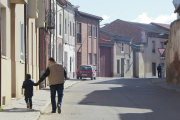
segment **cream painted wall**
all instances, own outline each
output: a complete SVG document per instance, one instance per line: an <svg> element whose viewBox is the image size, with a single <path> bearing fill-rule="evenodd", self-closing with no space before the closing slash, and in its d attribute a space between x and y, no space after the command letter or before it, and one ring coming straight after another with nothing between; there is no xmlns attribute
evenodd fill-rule
<svg viewBox="0 0 180 120"><path fill-rule="evenodd" d="M133 66L132 63L133 65L132 61L133 62L131 58L130 58L128 54L120 55L115 55L117 54L116 49L117 51L116 47L118 46L114 45L114 77L121 77L121 58L124 58L125 63L124 61L125 65L124 63L124 77L127 78L132 78L133 76ZM119 73L117 73L117 60L120 60ZM127 70L127 60L129 60L129 70Z"/></svg>
<svg viewBox="0 0 180 120"><path fill-rule="evenodd" d="M27 34L28 39L27 37L27 62L28 60L27 69L27 73L31 74L31 78L32 78L34 82L38 82L39 78L39 51L38 52L39 46L39 30L40 29L36 28L35 19L30 19L29 17L28 21ZM38 86L37 88L36 86L34 90L38 90Z"/></svg>
<svg viewBox="0 0 180 120"><path fill-rule="evenodd" d="M25 65L24 61L20 61L20 23L24 24L24 4L13 4L14 6L10 6L13 5L11 4L10 4L9 0L1 0L1 4L5 9L6 13L5 17L6 21L5 27L6 27L5 33L6 37L6 56L1 57L2 61L2 74L1 72L2 78L1 77L2 83L2 92L1 90L2 95L2 103L6 103L4 104L7 105L11 103L11 98L14 92L14 98L15 96L16 100L22 98L23 94L22 85L25 78ZM28 57L30 57L28 65L28 72L29 70L31 75L33 70L33 77L36 83L38 81L39 75L39 53L38 49L39 45L39 31L40 30L36 29L35 23L35 19L30 19L29 22L34 24L33 25L33 36L32 38L31 31L31 25L27 25L28 30L27 33L28 33L27 37L32 40L33 37L33 44L31 43L26 45L29 47L29 52L27 53ZM34 90L38 90L38 86L37 88L36 86ZM3 97L5 97L5 101L3 101ZM11 37L13 34L13 40ZM11 8L11 7L12 7L12 11ZM31 48L33 47L34 49Z"/></svg>
<svg viewBox="0 0 180 120"><path fill-rule="evenodd" d="M160 55L159 50L158 52L158 48L160 48L160 44L161 42L165 42L166 39L158 38L156 38L148 37L148 45L146 48L145 46L144 53L137 53L137 57L139 58L139 73L138 73L140 78L150 78L154 77L156 78L158 77L157 70L157 69L156 70L156 76L153 76L152 73L152 62L156 63L156 68L157 68L157 67L160 62L161 64L161 60L159 59ZM155 53L152 53L152 41L155 41ZM162 60L163 63L165 63L165 60ZM165 49L165 46L164 47Z"/></svg>

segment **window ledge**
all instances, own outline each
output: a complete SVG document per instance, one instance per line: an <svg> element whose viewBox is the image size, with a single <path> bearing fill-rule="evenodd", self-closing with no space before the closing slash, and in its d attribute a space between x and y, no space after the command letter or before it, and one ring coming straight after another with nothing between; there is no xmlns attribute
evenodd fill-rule
<svg viewBox="0 0 180 120"><path fill-rule="evenodd" d="M9 58L7 57L2 55L2 57L0 58L7 60Z"/></svg>
<svg viewBox="0 0 180 120"><path fill-rule="evenodd" d="M121 53L124 53L124 51L121 51Z"/></svg>
<svg viewBox="0 0 180 120"><path fill-rule="evenodd" d="M20 60L21 65L22 64L24 64L26 63L22 60Z"/></svg>

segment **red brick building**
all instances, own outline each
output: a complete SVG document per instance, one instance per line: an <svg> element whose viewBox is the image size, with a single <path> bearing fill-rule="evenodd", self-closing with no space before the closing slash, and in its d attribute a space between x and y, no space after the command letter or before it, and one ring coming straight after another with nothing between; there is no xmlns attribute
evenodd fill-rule
<svg viewBox="0 0 180 120"><path fill-rule="evenodd" d="M76 17L76 61L77 59L76 66L76 70L81 65L93 65L97 71L97 75L98 77L99 69L99 33L99 24L100 20L104 20L102 19L104 18L100 17L86 13L78 11L77 10Z"/></svg>
<svg viewBox="0 0 180 120"><path fill-rule="evenodd" d="M127 36L124 36L114 32L100 28L100 38L99 42L100 50L100 77L131 77L132 75L132 70L130 64L132 61L130 57L131 48L130 47L130 42L132 38Z"/></svg>

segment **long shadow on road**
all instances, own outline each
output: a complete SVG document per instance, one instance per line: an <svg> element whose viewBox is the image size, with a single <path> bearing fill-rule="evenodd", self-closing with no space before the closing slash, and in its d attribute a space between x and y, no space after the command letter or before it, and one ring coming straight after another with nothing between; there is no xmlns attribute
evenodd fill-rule
<svg viewBox="0 0 180 120"><path fill-rule="evenodd" d="M112 80L108 80L100 82L94 83L89 83L92 84L102 86L106 86L107 88L103 90L96 90L85 96L87 97L78 103L82 105L101 106L105 106L112 107L116 108L116 111L119 115L120 120L180 120L179 112L180 110L180 106L179 102L180 98L180 94L176 92L162 88L150 84L150 79L116 79Z"/></svg>

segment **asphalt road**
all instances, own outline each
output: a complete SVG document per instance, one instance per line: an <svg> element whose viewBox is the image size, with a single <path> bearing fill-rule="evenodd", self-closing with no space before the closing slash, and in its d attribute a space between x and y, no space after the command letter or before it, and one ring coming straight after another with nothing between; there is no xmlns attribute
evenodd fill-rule
<svg viewBox="0 0 180 120"><path fill-rule="evenodd" d="M96 80L84 80L72 86L64 91L64 97L62 107L62 114L54 113L56 114L51 114L51 104L47 107L44 113L39 120L180 120L180 93L170 90L153 85L150 83L150 79L116 79L100 78Z"/></svg>

